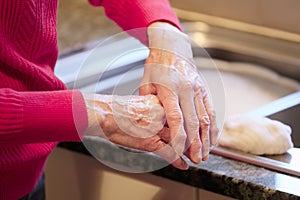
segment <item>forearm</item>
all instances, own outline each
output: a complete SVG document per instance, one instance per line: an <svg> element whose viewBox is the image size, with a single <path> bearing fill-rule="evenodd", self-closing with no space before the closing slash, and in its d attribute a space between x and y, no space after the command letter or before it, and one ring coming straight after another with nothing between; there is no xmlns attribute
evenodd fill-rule
<svg viewBox="0 0 300 200"><path fill-rule="evenodd" d="M103 6L105 10L107 16L117 23L119 26L125 30L128 30L136 28L145 28L150 24L156 21L163 21L168 22L179 28L180 28L179 21L171 7L168 0L89 0L92 5L97 6Z"/></svg>
<svg viewBox="0 0 300 200"><path fill-rule="evenodd" d="M79 133L84 131L87 126L87 115L84 101L80 92L78 91L60 91L38 92L20 92L9 89L0 89L0 141L1 145L11 145L29 143L37 143L55 141L59 142L64 141L80 141Z"/></svg>
<svg viewBox="0 0 300 200"><path fill-rule="evenodd" d="M105 10L106 15L111 19L119 26L129 34L141 41L144 45L148 46L146 28L151 24L155 22L166 22L173 25L179 29L181 29L179 21L176 15L169 4L168 0L89 0L92 5L97 6L103 6Z"/></svg>

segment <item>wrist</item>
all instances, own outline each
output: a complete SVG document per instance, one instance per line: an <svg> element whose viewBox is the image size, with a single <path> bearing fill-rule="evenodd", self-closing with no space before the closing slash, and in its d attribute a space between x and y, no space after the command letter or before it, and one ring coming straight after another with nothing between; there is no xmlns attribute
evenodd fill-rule
<svg viewBox="0 0 300 200"><path fill-rule="evenodd" d="M172 31L180 33L182 33L182 31L175 26L167 22L158 21L156 22L152 23L148 26L148 30L150 28L158 28Z"/></svg>
<svg viewBox="0 0 300 200"><path fill-rule="evenodd" d="M182 32L176 27L168 23L164 22L157 22L150 24L147 29L148 38L149 44L149 48L152 49L158 49L171 52L187 59L192 59L193 57L190 40L188 36Z"/></svg>
<svg viewBox="0 0 300 200"><path fill-rule="evenodd" d="M106 95L86 94L83 95L86 105L86 106L88 117L88 128L85 130L84 135L87 136L100 136L100 137L104 136L103 130L102 130L105 124L105 120L107 116L107 111L110 104L109 103L109 98L104 96L108 96ZM98 100L103 98L103 101Z"/></svg>

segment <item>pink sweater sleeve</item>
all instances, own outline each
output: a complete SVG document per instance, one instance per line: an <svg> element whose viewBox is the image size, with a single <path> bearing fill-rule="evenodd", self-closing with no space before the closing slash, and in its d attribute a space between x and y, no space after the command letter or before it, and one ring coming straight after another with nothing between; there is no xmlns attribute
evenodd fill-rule
<svg viewBox="0 0 300 200"><path fill-rule="evenodd" d="M97 6L103 6L105 10L107 16L113 20L124 30L130 30L130 29L146 27L150 24L157 21L163 21L168 22L181 29L180 26L179 21L175 14L171 8L168 0L89 0L92 5Z"/></svg>
<svg viewBox="0 0 300 200"><path fill-rule="evenodd" d="M79 133L85 130L87 126L87 115L84 101L82 95L79 91L70 91L64 90L60 91L40 92L19 92L9 89L0 89L0 145L12 145L26 143L36 143L58 141L56 142L67 141L80 141Z"/></svg>

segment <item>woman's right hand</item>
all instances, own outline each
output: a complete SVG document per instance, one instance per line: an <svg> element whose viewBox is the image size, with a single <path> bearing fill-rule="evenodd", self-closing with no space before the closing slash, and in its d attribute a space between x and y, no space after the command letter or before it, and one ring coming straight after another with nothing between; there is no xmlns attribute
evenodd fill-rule
<svg viewBox="0 0 300 200"><path fill-rule="evenodd" d="M152 152L160 156L177 168L182 169L187 169L188 167L187 163L178 155L174 149L168 142L170 139L170 133L168 128L164 127L165 123L165 114L164 110L156 96L152 95L140 96L127 96L105 95L94 94L90 95L85 94L84 96L86 103L88 114L89 125L84 134L88 136L98 136L106 139L116 144L131 148Z"/></svg>

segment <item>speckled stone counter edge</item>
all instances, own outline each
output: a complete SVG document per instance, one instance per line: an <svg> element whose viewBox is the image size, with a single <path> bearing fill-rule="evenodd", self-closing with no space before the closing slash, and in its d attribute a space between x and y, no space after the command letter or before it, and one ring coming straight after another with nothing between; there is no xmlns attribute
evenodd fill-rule
<svg viewBox="0 0 300 200"><path fill-rule="evenodd" d="M192 186L235 198L248 200L265 199L284 199L300 199L300 195L290 194L284 191L277 190L276 187L273 187L272 180L277 173L266 169L214 155L210 155L209 161L204 162L199 165L190 164L190 168L185 171L179 170L165 163L164 168L153 171L158 165L163 165L165 161L147 153L141 153L125 154L118 150L119 147L100 139L97 141L86 141L84 143L60 143L58 147L89 155L106 162L114 163L120 166L123 166L128 169L134 167L134 170L144 170L156 175L186 184ZM96 152L92 149L97 145L97 150Z"/></svg>

